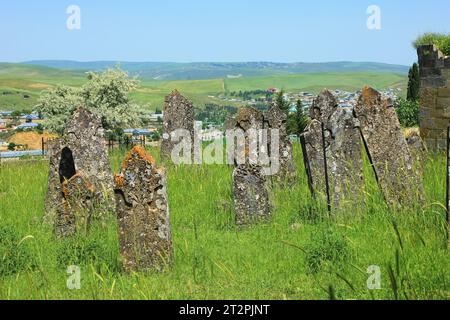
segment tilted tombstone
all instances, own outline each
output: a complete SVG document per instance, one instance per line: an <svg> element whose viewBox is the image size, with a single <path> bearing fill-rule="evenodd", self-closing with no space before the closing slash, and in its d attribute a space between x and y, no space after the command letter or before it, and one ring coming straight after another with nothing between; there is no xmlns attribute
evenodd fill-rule
<svg viewBox="0 0 450 320"><path fill-rule="evenodd" d="M172 259L172 241L169 208L166 186L166 175L164 169L157 168L154 160L142 147L137 146L127 155L124 161L121 174L117 175L115 179L116 189L117 214L119 227L119 233L120 251L124 261L124 266L127 271L152 270L164 271L170 266Z"/></svg>
<svg viewBox="0 0 450 320"><path fill-rule="evenodd" d="M383 98L381 94L372 88L366 87L363 89L355 108L355 113L360 121L361 132L374 169L379 184L386 200L390 206L403 205L410 203L417 203L417 200L423 201L423 187L420 178L417 173L413 168L413 160L406 141L401 129L400 123L390 99Z"/></svg>
<svg viewBox="0 0 450 320"><path fill-rule="evenodd" d="M165 98L164 117L163 121L164 123L164 133L161 145L161 157L162 161L171 161L173 149L177 142L172 141L173 137L176 141L180 138L181 130L187 133L191 140L190 143L191 148L190 157L193 162L195 133L194 127L195 121L193 104L184 97L175 89L172 93Z"/></svg>
<svg viewBox="0 0 450 320"><path fill-rule="evenodd" d="M45 203L46 215L46 221L54 225L56 216L67 201L63 189L64 182L69 181L78 174L82 175L92 186L92 202L94 218L101 218L107 214L114 211L115 205L113 186L113 178L109 162L107 148L104 139L104 130L102 124L101 117L83 108L78 108L68 122L63 137L52 142L49 147L48 154L50 158L50 165L48 183L48 189Z"/></svg>
<svg viewBox="0 0 450 320"><path fill-rule="evenodd" d="M363 187L363 165L361 151L361 141L358 120L354 118L353 113L351 109L339 107L335 98L329 91L325 90L315 99L310 109L311 122L302 137L305 155L305 163L310 183L310 188L315 196L320 195L326 195L329 207L339 208L344 200L360 200Z"/></svg>
<svg viewBox="0 0 450 320"><path fill-rule="evenodd" d="M265 116L265 122L266 120L268 130L278 130L279 138L279 151L277 155L273 155L279 157L279 168L272 178L278 183L285 184L292 187L296 181L296 171L293 152L293 146L287 134L287 115L276 104L272 104ZM268 150L269 156L271 156L271 133L268 131L268 141L269 139Z"/></svg>
<svg viewBox="0 0 450 320"><path fill-rule="evenodd" d="M233 173L233 190L236 215L236 224L240 227L251 225L263 221L267 221L271 217L270 208L269 197L266 185L266 176L264 175L260 166L248 164L244 164L236 167Z"/></svg>

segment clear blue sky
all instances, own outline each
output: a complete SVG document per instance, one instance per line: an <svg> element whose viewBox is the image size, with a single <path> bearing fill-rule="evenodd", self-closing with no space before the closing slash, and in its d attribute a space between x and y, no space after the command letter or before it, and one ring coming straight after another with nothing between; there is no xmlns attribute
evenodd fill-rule
<svg viewBox="0 0 450 320"><path fill-rule="evenodd" d="M84 61L101 60L193 62L198 61L265 61L288 62L300 61L311 62L338 61L372 61L405 64L409 64L416 60L416 55L410 43L419 33L427 31L450 32L450 0L409 1L403 0L345 0L311 1L293 0L259 1L239 0L216 1L210 0L129 0L125 1L75 0L69 1L53 0L16 0L2 2L0 10L0 61L16 62L38 59L67 59ZM366 27L367 7L374 4L381 8L382 29L378 31L370 30ZM74 4L81 8L81 30L71 30L66 29L67 7Z"/></svg>

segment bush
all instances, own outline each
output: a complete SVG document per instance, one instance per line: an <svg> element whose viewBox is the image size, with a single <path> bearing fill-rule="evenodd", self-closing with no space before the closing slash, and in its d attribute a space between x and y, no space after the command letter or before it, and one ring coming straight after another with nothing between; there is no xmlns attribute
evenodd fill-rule
<svg viewBox="0 0 450 320"><path fill-rule="evenodd" d="M417 101L410 101L402 99L396 100L395 107L401 125L406 128L417 127L419 126L420 103Z"/></svg>
<svg viewBox="0 0 450 320"><path fill-rule="evenodd" d="M29 248L25 242L21 242L22 239L20 238L15 230L9 227L0 227L0 277L10 276L22 271L29 269L33 269L35 266L35 262L32 256Z"/></svg>
<svg viewBox="0 0 450 320"><path fill-rule="evenodd" d="M432 33L425 33L417 38L413 43L413 45L416 49L421 45L426 45L433 44L437 46L445 55L450 55L450 33L448 34Z"/></svg>
<svg viewBox="0 0 450 320"><path fill-rule="evenodd" d="M310 243L306 248L306 252L305 261L308 272L312 274L318 273L327 263L331 263L338 264L343 261L348 257L348 248L347 243L343 236L332 229L328 228L317 233L313 233Z"/></svg>
<svg viewBox="0 0 450 320"><path fill-rule="evenodd" d="M59 267L66 268L71 265L82 266L93 266L97 272L102 273L107 271L114 272L118 272L120 269L117 248L111 249L105 242L92 236L86 237L80 235L73 238L65 239L60 245L57 252L57 262Z"/></svg>

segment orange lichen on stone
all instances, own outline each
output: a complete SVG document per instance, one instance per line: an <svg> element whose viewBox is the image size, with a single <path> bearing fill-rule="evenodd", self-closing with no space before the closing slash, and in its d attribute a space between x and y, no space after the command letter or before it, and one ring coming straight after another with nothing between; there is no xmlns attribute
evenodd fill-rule
<svg viewBox="0 0 450 320"><path fill-rule="evenodd" d="M115 182L115 186L118 188L122 188L124 185L124 178L123 174L116 174L114 180Z"/></svg>
<svg viewBox="0 0 450 320"><path fill-rule="evenodd" d="M363 100L364 104L371 105L375 103L379 98L380 96L379 92L378 92L372 88L367 86L365 86L362 90L362 94L361 96Z"/></svg>
<svg viewBox="0 0 450 320"><path fill-rule="evenodd" d="M250 108L240 108L238 112L238 118L237 116L238 121L244 121L250 119L253 113L254 115L254 110Z"/></svg>
<svg viewBox="0 0 450 320"><path fill-rule="evenodd" d="M94 185L89 181L81 174L78 171L75 175L68 180L65 180L62 185L62 191L65 197L67 198L69 195L69 191L68 186L70 183L71 182L76 179L79 178L83 181L89 192L94 192Z"/></svg>
<svg viewBox="0 0 450 320"><path fill-rule="evenodd" d="M125 170L128 166L129 161L132 159L134 154L137 154L140 158L149 163L154 167L156 163L152 156L148 153L146 151L142 146L135 146L126 156L121 169Z"/></svg>

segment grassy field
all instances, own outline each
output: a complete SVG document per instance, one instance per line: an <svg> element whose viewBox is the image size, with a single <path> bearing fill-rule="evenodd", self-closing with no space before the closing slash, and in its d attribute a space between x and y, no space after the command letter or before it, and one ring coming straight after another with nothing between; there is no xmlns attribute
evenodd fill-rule
<svg viewBox="0 0 450 320"><path fill-rule="evenodd" d="M96 223L89 235L66 241L56 241L50 228L42 223L44 199L46 191L48 163L42 161L2 163L0 167L0 289L0 299L450 299L449 257L445 237L445 188L446 164L444 155L430 155L425 170L424 183L428 203L422 208L414 204L398 212L390 212L383 200L369 166L365 166L366 183L365 204L352 203L348 215L343 215L335 221L330 221L323 212L314 205L308 190L300 149L296 145L296 156L299 180L294 188L287 190L276 188L272 191L273 221L244 230L237 230L234 223L231 187L231 168L224 166L168 167L168 186L174 246L174 261L172 271L161 274L126 274L122 272L118 251L117 224L113 214L106 223ZM66 269L71 263L81 267L81 290L68 290ZM373 265L381 267L381 290L367 290L368 275L366 268ZM116 151L111 154L111 161L114 171L118 170L124 152ZM157 151L150 150L157 159Z"/></svg>
<svg viewBox="0 0 450 320"><path fill-rule="evenodd" d="M332 89L338 88L351 91L360 90L364 85L369 85L377 89L383 89L387 87L399 88L403 89L401 95L405 95L407 80L405 76L389 73L377 73L364 72L360 73L328 73L285 75L261 77L248 77L232 79L191 80L173 81L143 80L139 89L130 96L141 104L148 105L148 110L162 109L164 104L164 97L169 94L172 90L177 89L188 98L193 101L194 105L201 108L206 103L213 103L221 105L239 105L235 103L223 101L213 97L225 92L264 89L275 87L289 91L309 91L317 93L325 88ZM0 110L17 110L30 109L37 104L40 93L44 90L60 84L71 86L81 86L85 81L85 74L80 71L67 71L49 68L0 63ZM29 96L28 100L23 98Z"/></svg>

